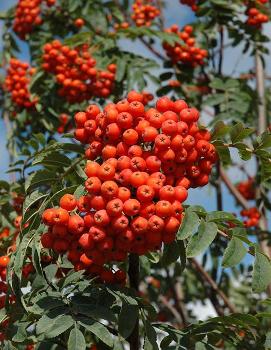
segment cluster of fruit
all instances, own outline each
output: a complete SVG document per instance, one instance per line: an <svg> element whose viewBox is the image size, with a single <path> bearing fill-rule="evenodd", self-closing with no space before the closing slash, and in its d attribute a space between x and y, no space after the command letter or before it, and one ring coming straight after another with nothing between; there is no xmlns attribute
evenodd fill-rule
<svg viewBox="0 0 271 350"><path fill-rule="evenodd" d="M244 181L241 182L236 185L236 187L243 197L248 200L252 200L255 199L255 182L253 178L249 178L248 180Z"/></svg>
<svg viewBox="0 0 271 350"><path fill-rule="evenodd" d="M243 209L240 214L244 217L248 218L243 222L246 227L253 227L258 226L261 215L257 208L253 207L248 209Z"/></svg>
<svg viewBox="0 0 271 350"><path fill-rule="evenodd" d="M39 0L19 0L16 8L15 15L15 19L13 25L13 29L17 34L20 38L24 40L26 35L32 32L34 27L42 23L41 12L41 7L43 2L46 2L46 6L53 6L56 0L45 0L47 1Z"/></svg>
<svg viewBox="0 0 271 350"><path fill-rule="evenodd" d="M36 97L31 98L31 95L29 91L29 85L31 77L35 72L35 68L31 68L28 63L19 60L14 58L10 58L10 64L7 70L7 75L5 79L5 83L4 86L7 91L11 93L11 98L14 103L19 107L24 108L30 108L34 107L38 100L38 98Z"/></svg>
<svg viewBox="0 0 271 350"><path fill-rule="evenodd" d="M166 29L166 33L172 33L177 34L180 39L184 42L184 45L176 42L173 46L167 43L163 43L163 47L173 63L177 63L180 62L184 64L188 64L194 67L204 64L204 59L208 56L207 50L205 50L195 46L196 42L194 37L192 37L193 27L188 25L184 27L183 31L180 31L178 26L174 24L170 28Z"/></svg>
<svg viewBox="0 0 271 350"><path fill-rule="evenodd" d="M129 23L125 21L120 23L115 23L114 26L114 28L116 31L120 29L126 29L130 27Z"/></svg>
<svg viewBox="0 0 271 350"><path fill-rule="evenodd" d="M57 129L57 132L60 134L64 133L64 131L70 131L68 130L72 129L72 124L70 122L70 118L67 114L63 113L59 115L59 125Z"/></svg>
<svg viewBox="0 0 271 350"><path fill-rule="evenodd" d="M135 0L135 1L132 6L133 11L131 15L132 20L135 22L136 26L140 27L143 26L151 26L152 23L154 19L160 15L160 10L155 6L154 5L152 0Z"/></svg>
<svg viewBox="0 0 271 350"><path fill-rule="evenodd" d="M198 5L197 4L198 0L180 0L180 2L181 4L189 6L195 13L198 9Z"/></svg>
<svg viewBox="0 0 271 350"><path fill-rule="evenodd" d="M43 48L44 53L42 57L43 61L42 67L46 71L55 75L57 83L61 86L58 90L59 95L66 98L68 102L73 103L80 102L92 98L93 96L105 98L109 96L113 88L115 79L116 65L112 64L108 65L107 70L99 70L96 66L96 60L91 55L89 51L89 46L85 44L79 47L73 49L64 45L59 40L54 40L53 42L45 44Z"/></svg>
<svg viewBox="0 0 271 350"><path fill-rule="evenodd" d="M1 276L0 285L0 309L4 308L6 303L6 296L8 288L6 281L7 269L8 264L10 260L9 256L7 255L4 255L0 256L0 278ZM1 239L6 239L10 236L10 232L9 228L5 228L1 231L0 236ZM5 329L8 325L9 320L5 319L4 321L0 323L1 328ZM5 332L1 331L0 334L0 342L4 341L6 337ZM9 302L11 303L15 301L14 296L10 296L9 298Z"/></svg>
<svg viewBox="0 0 271 350"><path fill-rule="evenodd" d="M162 243L169 243L174 240L183 216L182 204L187 198L188 188L207 185L213 162L217 161L217 153L210 141L210 132L198 127L199 112L194 108L189 108L184 100L173 101L165 97L158 99L155 108L145 109L143 94L131 91L127 98L115 104L110 102L102 112L97 105L91 105L83 112L76 113L75 117L76 129L74 138L90 146L86 149L87 160L85 171L87 178L85 185L86 194L78 199L70 194L63 195L59 203L60 207L47 209L43 214L43 222L50 228L42 236L41 241L44 248L51 248L59 254L67 253L68 258L74 265L76 269L84 269L91 274L98 275L103 282L125 282L125 274L121 269L114 273L110 270L104 267L105 263L125 261L129 252L141 255L161 248Z"/></svg>
<svg viewBox="0 0 271 350"><path fill-rule="evenodd" d="M246 23L251 26L259 27L263 24L268 22L269 21L269 17L264 13L260 10L255 7L248 7L246 11L246 15L248 16L247 21Z"/></svg>

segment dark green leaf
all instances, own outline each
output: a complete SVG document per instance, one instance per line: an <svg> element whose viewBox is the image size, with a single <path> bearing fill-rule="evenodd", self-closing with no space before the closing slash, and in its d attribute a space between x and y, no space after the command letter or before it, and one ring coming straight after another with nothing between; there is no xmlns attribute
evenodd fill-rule
<svg viewBox="0 0 271 350"><path fill-rule="evenodd" d="M201 221L200 225L199 226L198 233L191 237L188 243L187 248L187 257L193 257L200 254L201 252L205 251L212 242L216 236L217 232L217 227L215 223L211 222L207 222Z"/></svg>
<svg viewBox="0 0 271 350"><path fill-rule="evenodd" d="M225 267L231 267L235 265L239 264L246 254L248 250L244 247L243 243L239 238L233 237L229 243L225 251L223 256L222 265Z"/></svg>
<svg viewBox="0 0 271 350"><path fill-rule="evenodd" d="M256 247L255 252L255 259L253 268L252 283L252 287L253 291L258 292L263 292L271 282L271 265L270 261L267 256L262 253Z"/></svg>
<svg viewBox="0 0 271 350"><path fill-rule="evenodd" d="M120 333L122 337L126 339L132 332L135 326L138 319L138 306L136 305L132 305L125 303L123 303L119 317L118 326L119 333Z"/></svg>
<svg viewBox="0 0 271 350"><path fill-rule="evenodd" d="M188 209L189 210L186 210L184 218L179 229L177 233L177 239L179 240L183 240L187 238L193 234L196 230L198 227L199 223L199 219L198 215L194 212Z"/></svg>
<svg viewBox="0 0 271 350"><path fill-rule="evenodd" d="M68 343L68 350L85 350L86 348L86 344L84 336L75 324L75 328L72 329L69 336Z"/></svg>
<svg viewBox="0 0 271 350"><path fill-rule="evenodd" d="M84 318L80 317L80 324L87 330L98 338L104 343L110 347L114 346L113 345L113 340L111 335L107 328L103 325L101 323L92 321L86 318Z"/></svg>

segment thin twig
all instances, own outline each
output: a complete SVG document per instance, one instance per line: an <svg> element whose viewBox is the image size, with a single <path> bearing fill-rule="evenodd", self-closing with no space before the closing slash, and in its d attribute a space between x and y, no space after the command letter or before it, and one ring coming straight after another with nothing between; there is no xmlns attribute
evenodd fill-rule
<svg viewBox="0 0 271 350"><path fill-rule="evenodd" d="M263 64L258 50L256 50L255 59L256 82L256 86L258 98L258 135L260 135L266 131L267 125L266 111L265 90L265 76ZM268 231L268 223L266 213L263 207L261 211L261 216L259 222L259 226L262 231ZM259 184L258 182L256 190L256 201L259 208L262 201L263 194L265 194L265 190L260 182ZM268 245L266 241L259 239L259 243L263 252L270 257L271 253L271 249ZM258 161L258 174L260 171L260 165ZM271 296L271 285L268 292Z"/></svg>
<svg viewBox="0 0 271 350"><path fill-rule="evenodd" d="M149 49L152 54L153 54L158 58L164 61L166 60L166 57L165 57L157 50L143 38L141 37L139 38L142 43Z"/></svg>
<svg viewBox="0 0 271 350"><path fill-rule="evenodd" d="M221 167L220 169L220 174L221 178L231 193L235 198L240 205L245 209L249 209L250 206L248 202L242 195L231 181L224 170Z"/></svg>
<svg viewBox="0 0 271 350"><path fill-rule="evenodd" d="M161 27L160 25L162 32L165 28L165 20L163 10L163 5L162 0L156 0L157 7L160 11L160 16L159 16Z"/></svg>
<svg viewBox="0 0 271 350"><path fill-rule="evenodd" d="M130 254L129 257L129 265L128 272L130 287L137 291L139 290L139 256L135 254ZM127 340L128 340L130 346L130 350L138 350L140 349L139 338L139 319L138 319L133 330L131 334Z"/></svg>
<svg viewBox="0 0 271 350"><path fill-rule="evenodd" d="M161 296L160 294L159 299L164 306L170 311L176 320L179 326L181 327L183 326L183 322L181 317L180 316L180 315L174 306L162 295Z"/></svg>
<svg viewBox="0 0 271 350"><path fill-rule="evenodd" d="M216 283L211 277L205 269L201 266L196 259L192 258L190 259L189 259L194 267L200 274L204 279L216 293L220 296L223 301L225 305L232 313L236 313L237 311L235 307L229 300L222 290L219 287Z"/></svg>
<svg viewBox="0 0 271 350"><path fill-rule="evenodd" d="M188 325L187 320L185 313L183 309L183 306L181 302L181 298L178 295L176 288L168 270L169 269L166 269L167 277L167 281L169 285L170 290L171 290L174 301L174 305L180 316L184 327Z"/></svg>

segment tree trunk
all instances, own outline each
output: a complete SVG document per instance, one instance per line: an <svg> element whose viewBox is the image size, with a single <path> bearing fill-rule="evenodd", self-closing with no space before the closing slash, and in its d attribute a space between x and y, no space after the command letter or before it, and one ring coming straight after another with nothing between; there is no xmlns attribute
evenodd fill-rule
<svg viewBox="0 0 271 350"><path fill-rule="evenodd" d="M129 257L129 267L128 271L130 287L137 291L139 290L139 256L135 254L130 254ZM133 331L129 337L128 340L130 346L130 350L139 350L140 345L139 342L139 319L138 319L135 326Z"/></svg>

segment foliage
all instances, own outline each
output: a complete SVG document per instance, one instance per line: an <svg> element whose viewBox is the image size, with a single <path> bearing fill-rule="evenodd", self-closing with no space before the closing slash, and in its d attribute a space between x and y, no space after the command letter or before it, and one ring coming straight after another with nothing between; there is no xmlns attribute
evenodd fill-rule
<svg viewBox="0 0 271 350"><path fill-rule="evenodd" d="M9 127L7 144L11 159L9 173L11 181L0 181L0 293L0 349L69 349L122 349L130 343L131 350L182 349L271 349L270 320L271 311L270 289L271 279L270 242L270 202L271 166L270 159L271 135L269 126L270 104L269 87L266 82L266 96L262 96L259 90L261 79L259 75L267 59L269 38L265 35L261 24L251 24L249 10L254 7L269 16L269 4L259 0L253 2L218 0L180 1L179 14L187 3L195 11L195 21L181 31L175 29L166 30L168 20L163 17L171 7L170 1L152 1L157 10L149 24L149 13L144 15L145 21L134 22L130 14L138 8L129 1L85 0L48 0L39 2L41 20L24 27L23 34L14 24L18 14L16 6L0 14L0 19L3 26L1 61L1 113ZM85 194L85 147L73 139L74 114L94 102L103 108L112 101L117 102L132 90L144 91L142 95L151 106L153 97L169 96L173 100L184 99L201 111L205 125L211 132L212 142L220 158L211 174L209 186L217 203L217 210L208 211L200 205L184 204L184 216L174 241L163 245L161 249L138 257L139 271L133 255L113 267L128 271L129 280L124 286L106 283L75 268L66 256L44 248L40 239L47 229L41 218L45 208L58 206L60 198L66 193L73 194L78 198ZM45 45L57 39L70 52L84 54L80 51L85 46L86 60L95 60L93 83L109 84L106 77L99 77L111 65L114 69L112 90L103 95L92 94L91 99L68 100L59 90L61 86L58 74L67 72L67 65L54 75L44 68ZM236 71L225 73L230 58L227 49L229 45L233 53L242 47L244 57L257 57L257 70L240 74ZM189 42L191 47L208 51L208 56L193 61L185 55L179 60L168 54L169 49L188 52L186 33L193 33L196 39ZM19 79L16 72L10 70L10 60L20 56L22 48L27 46L29 67L22 70L23 86L15 87ZM237 202L232 213L224 211L224 184ZM247 198L237 185L234 177L241 174L246 178L252 198ZM216 316L202 320L197 307L210 305ZM71 59L69 71L83 71L82 62ZM132 344L139 327L140 347ZM18 96L14 100L13 92L22 89ZM81 75L78 79L89 83L88 79ZM7 75L11 78L13 85L7 84ZM206 190L202 190L198 197L205 196ZM20 94L26 98L20 104Z"/></svg>

